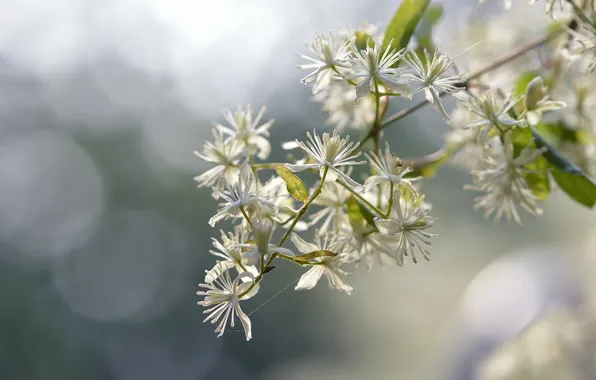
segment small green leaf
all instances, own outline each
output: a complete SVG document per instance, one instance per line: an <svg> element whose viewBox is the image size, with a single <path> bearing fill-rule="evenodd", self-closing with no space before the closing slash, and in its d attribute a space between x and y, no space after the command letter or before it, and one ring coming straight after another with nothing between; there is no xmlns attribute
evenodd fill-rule
<svg viewBox="0 0 596 380"><path fill-rule="evenodd" d="M553 170L552 173L553 177L561 189L567 193L571 198L577 202L590 208L593 208L596 203L596 185L594 181L582 174L575 174L567 172L553 166Z"/></svg>
<svg viewBox="0 0 596 380"><path fill-rule="evenodd" d="M295 256L295 259L300 262L304 262L305 263L310 261L315 258L322 257L332 257L337 255L336 253L326 250L319 250L300 255Z"/></svg>
<svg viewBox="0 0 596 380"><path fill-rule="evenodd" d="M549 163L544 155L523 167L531 172L524 173L523 175L530 189L538 199L543 201L548 199L551 193L549 174ZM528 128L514 128L512 131L513 135L514 157L517 157L530 143L533 137L532 131ZM538 145L535 139L533 146Z"/></svg>
<svg viewBox="0 0 596 380"><path fill-rule="evenodd" d="M443 15L444 9L442 4L436 4L428 7L419 23L419 25L415 32L415 36L418 43L418 47L421 52L424 48L430 52L435 51L435 45L432 39L432 31L434 26L436 25Z"/></svg>
<svg viewBox="0 0 596 380"><path fill-rule="evenodd" d="M376 228L374 221L374 215L364 206L359 203L354 196L350 196L348 200L347 205L348 216L351 223L355 223L360 222L364 219L370 225Z"/></svg>
<svg viewBox="0 0 596 380"><path fill-rule="evenodd" d="M308 191L303 181L287 168L283 166L277 166L275 169L276 171L285 182L288 191L293 197L299 201L305 202L308 199L309 195Z"/></svg>
<svg viewBox="0 0 596 380"><path fill-rule="evenodd" d="M404 0L387 26L383 41L382 52L386 50L391 42L391 48L397 51L407 46L417 26L430 2L430 0Z"/></svg>
<svg viewBox="0 0 596 380"><path fill-rule="evenodd" d="M355 43L357 50L364 50L368 47L366 46L373 47L374 47L375 43L373 39L372 39L370 35L362 31L358 31L354 34L356 38Z"/></svg>

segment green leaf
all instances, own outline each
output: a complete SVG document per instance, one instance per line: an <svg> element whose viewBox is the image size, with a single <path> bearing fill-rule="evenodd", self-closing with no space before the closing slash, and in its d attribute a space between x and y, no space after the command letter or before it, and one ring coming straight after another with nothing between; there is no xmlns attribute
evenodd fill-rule
<svg viewBox="0 0 596 380"><path fill-rule="evenodd" d="M360 223L362 220L366 220L368 224L376 228L374 221L374 215L364 206L359 203L354 196L350 196L347 203L347 207L348 215L349 219L352 224L356 223Z"/></svg>
<svg viewBox="0 0 596 380"><path fill-rule="evenodd" d="M540 133L536 128L532 128L532 133L535 139L535 143L538 148L544 147L547 149L543 156L549 162L554 166L563 171L569 173L576 175L583 175L583 170L578 166L565 157L552 146Z"/></svg>
<svg viewBox="0 0 596 380"><path fill-rule="evenodd" d="M415 32L415 36L418 43L418 47L421 52L424 48L430 52L435 51L435 45L432 39L432 31L434 26L436 25L443 15L444 9L442 4L438 4L436 5L432 5L428 7L419 23L419 25Z"/></svg>
<svg viewBox="0 0 596 380"><path fill-rule="evenodd" d="M543 201L548 199L551 193L549 174L549 163L544 155L523 167L531 172L522 174L524 177L530 189L538 199ZM533 138L533 134L530 128L514 128L512 131L513 135L514 157L517 157L523 149L525 149ZM533 145L537 145L536 139Z"/></svg>
<svg viewBox="0 0 596 380"><path fill-rule="evenodd" d="M579 175L567 172L553 166L553 170L552 173L553 177L561 189L567 193L571 198L577 202L590 208L593 208L596 203L596 185L594 181L582 174Z"/></svg>
<svg viewBox="0 0 596 380"><path fill-rule="evenodd" d="M417 26L430 2L430 0L404 0L396 12L388 25L384 36L382 50L384 52L391 42L391 48L397 51L408 46L408 44Z"/></svg>
<svg viewBox="0 0 596 380"><path fill-rule="evenodd" d="M309 195L308 191L303 181L287 168L283 166L277 166L275 169L276 171L285 182L288 191L293 197L299 201L305 202L308 199Z"/></svg>
<svg viewBox="0 0 596 380"><path fill-rule="evenodd" d="M297 261L305 263L310 261L315 258L320 257L332 257L337 255L336 253L326 250L319 250L300 255L294 256Z"/></svg>

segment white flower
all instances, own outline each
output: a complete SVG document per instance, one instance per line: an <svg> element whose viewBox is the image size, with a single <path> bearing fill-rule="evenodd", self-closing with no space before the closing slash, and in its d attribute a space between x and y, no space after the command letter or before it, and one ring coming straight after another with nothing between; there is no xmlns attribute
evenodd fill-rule
<svg viewBox="0 0 596 380"><path fill-rule="evenodd" d="M297 164L286 164L285 166L294 172L300 172L309 169L319 169L321 178L328 167L327 180L331 181L335 181L338 176L348 185L354 188L360 189L361 185L356 182L343 172L339 168L364 164L366 161L355 161L361 154L361 152L356 152L360 144L358 143L349 142L349 136L343 139L334 131L332 136L325 132L320 138L314 130L312 135L307 131L308 142L304 143L297 140L295 141L299 146L315 163Z"/></svg>
<svg viewBox="0 0 596 380"><path fill-rule="evenodd" d="M396 63L403 58L404 49L394 52L391 47L391 42L387 47L384 52L380 52L382 43L379 39L373 47L367 45L366 49L361 50L351 55L350 66L354 72L346 78L350 80L362 78L360 83L356 86L356 98L355 102L369 93L376 83L377 86L383 84L395 92L407 97L410 97L410 88L407 86L408 78L404 76L404 70L392 67Z"/></svg>
<svg viewBox="0 0 596 380"><path fill-rule="evenodd" d="M531 147L532 142L515 158L512 141L507 141L503 144L497 139L493 139L485 151L484 162L484 169L471 171L474 176L474 185L465 187L466 189L484 192L484 195L475 198L475 209L485 208L485 218L495 213L495 222L499 221L503 215L509 220L513 218L520 225L521 221L516 206L518 205L534 216L542 216L542 211L537 204L537 199L523 175L529 171L522 166L534 161L545 152Z"/></svg>
<svg viewBox="0 0 596 380"><path fill-rule="evenodd" d="M348 56L353 39L349 38L338 42L330 31L328 39L321 35L315 35L314 43L305 45L315 56L311 57L301 54L297 54L302 58L310 61L310 63L297 66L301 69L314 70L307 75L301 80L303 84L308 84L314 81L313 93L317 93L328 85L335 74L334 69L345 67Z"/></svg>
<svg viewBox="0 0 596 380"><path fill-rule="evenodd" d="M509 110L517 104L522 98L521 96L517 97L511 95L504 100L499 95L496 91L491 89L487 91L479 97L472 96L467 102L463 104L468 110L477 115L481 119L467 125L462 126L464 129L485 127L479 135L480 141L484 142L492 128L511 127L519 124L522 122L513 118L508 114Z"/></svg>
<svg viewBox="0 0 596 380"><path fill-rule="evenodd" d="M366 155L369 160L371 166L377 174L369 177L365 182L364 187L366 193L372 188L379 184L386 183L393 183L397 189L402 188L410 189L410 191L417 192L416 188L413 186L412 182L420 179L422 177L410 178L404 178L407 174L412 172L412 168L405 165L399 158L392 154L388 143L387 142L384 154L379 156L372 152Z"/></svg>
<svg viewBox="0 0 596 380"><path fill-rule="evenodd" d="M550 100L548 94L548 87L545 86L542 78L539 76L535 78L528 84L525 97L526 119L530 125L534 126L540 122L543 113L547 111L557 110L566 106L565 102Z"/></svg>
<svg viewBox="0 0 596 380"><path fill-rule="evenodd" d="M280 224L285 223L281 226L286 228L290 226L289 220L295 216L298 212L298 210L294 208L294 199L289 193L285 182L281 177L273 176L259 190L260 194L274 204L275 208L274 213L260 215L265 217L269 217L274 221ZM294 230L299 231L307 230L307 224L301 220L295 225Z"/></svg>
<svg viewBox="0 0 596 380"><path fill-rule="evenodd" d="M205 291L198 290L197 294L204 297L203 301L197 302L200 306L211 307L203 312L208 315L203 322L219 323L215 330L220 338L224 333L229 318L230 320L230 326L234 327L235 321L235 317L238 316L244 329L247 342L252 338L251 327L251 322L247 315L240 308L239 302L253 297L258 292L258 283L247 293L243 295L254 283L251 281L247 281L240 284L240 279L247 278L254 281L254 277L251 273L245 272L238 275L236 279L232 282L229 271L222 270L221 275L211 283L201 284L198 287L208 289Z"/></svg>
<svg viewBox="0 0 596 380"><path fill-rule="evenodd" d="M219 204L220 210L209 220L209 224L213 227L219 221L230 217L237 216L241 213L242 209L250 205L257 204L265 209L266 212L274 212L274 205L254 190L253 186L254 180L254 175L249 167L239 174L239 179L236 184L232 185L226 184L224 190L213 188L214 193L223 198L225 202Z"/></svg>
<svg viewBox="0 0 596 380"><path fill-rule="evenodd" d="M218 165L193 179L198 182L198 187L214 186L219 189L223 188L226 183L232 185L237 181L240 170L240 159L247 154L241 144L235 141L225 141L222 132L213 128L214 143L206 141L202 153L194 151L195 155L204 160Z"/></svg>
<svg viewBox="0 0 596 380"><path fill-rule="evenodd" d="M288 249L280 247L270 243L271 238L275 227L271 221L267 219L258 220L253 223L253 231L255 235L255 242L252 244L239 244L233 247L243 248L247 250L243 253L242 263L246 265L256 265L262 257L263 261L270 254L278 253L289 256L293 256L294 255L292 251Z"/></svg>
<svg viewBox="0 0 596 380"><path fill-rule="evenodd" d="M431 239L440 236L425 231L432 227L437 219L433 219L428 215L429 209L424 203L424 196L411 191L407 191L400 193L399 190L394 190L394 196L396 200L393 205L388 219L375 218L375 224L382 234L389 235L397 237L397 246L393 253L398 266L403 266L404 260L404 256L410 255L414 263L417 263L416 252L420 253L426 260L429 260L430 252L425 248L431 244Z"/></svg>
<svg viewBox="0 0 596 380"><path fill-rule="evenodd" d="M323 103L323 108L329 115L327 122L328 125L333 125L340 132L347 127L358 130L363 130L370 126L374 122L376 109L375 103L372 97L368 96L361 99L357 106L353 103L356 97L356 92L355 88L344 81L335 81L330 84L325 91L322 91L314 97L314 100ZM386 97L381 97L381 102L386 104Z"/></svg>
<svg viewBox="0 0 596 380"><path fill-rule="evenodd" d="M274 120L272 119L259 126L259 124L266 108L262 107L257 115L253 119L253 113L251 105L247 105L245 109L239 107L237 111L233 113L229 110L224 110L223 115L230 126L225 126L221 124L215 124L215 127L224 134L228 135L234 140L238 141L247 149L248 153L252 155L256 154L260 159L264 160L269 156L271 148L268 139L269 135L268 131L273 124Z"/></svg>
<svg viewBox="0 0 596 380"><path fill-rule="evenodd" d="M382 265L387 261L395 262L394 255L393 241L392 236L384 235L378 232L376 228L370 225L365 219L358 221L351 221L350 228L344 228L343 235L352 237L350 244L353 251L348 261L353 262L357 266L363 261L367 269L371 269L375 260Z"/></svg>
<svg viewBox="0 0 596 380"><path fill-rule="evenodd" d="M343 278L347 273L339 268L345 261L345 255L349 253L349 246L347 241L339 238L335 235L326 235L321 242L321 235L316 232L316 243L309 243L300 238L297 234L293 233L291 237L292 242L301 253L306 254L317 251L328 251L333 253L333 256L324 256L315 258L311 261L315 263L306 273L302 275L295 289L298 290L310 290L315 286L323 275L327 277L330 287L331 287L351 295L352 287L345 282Z"/></svg>
<svg viewBox="0 0 596 380"><path fill-rule="evenodd" d="M414 90L413 95L424 89L426 100L430 103L434 105L444 120L449 121L450 119L441 102L440 95L441 91L451 94L457 93L462 90L461 85L464 83L463 74L456 75L448 77L443 77L446 72L454 66L454 61L443 54L440 54L436 49L432 57L425 48L424 53L426 60L424 64L416 53L411 53L406 56L405 59L415 71L413 74L404 74L411 78L413 82L420 84L420 87Z"/></svg>
<svg viewBox="0 0 596 380"><path fill-rule="evenodd" d="M238 225L235 230L235 234L229 233L226 235L224 231L220 231L221 235L221 242L214 238L212 238L212 244L215 250L210 250L211 254L224 260L219 262L207 273L205 279L205 283L211 283L225 271L235 268L239 274L246 271L250 272L255 275L259 273L256 267L242 264L242 250L237 245L245 242L249 232L245 225Z"/></svg>
<svg viewBox="0 0 596 380"><path fill-rule="evenodd" d="M310 216L310 221L307 225L312 226L323 220L323 222L319 228L320 232L327 232L330 227L333 231L337 231L342 224L348 221L347 215L344 209L351 193L340 185L334 182L324 184L321 193L313 202L314 205L325 207Z"/></svg>

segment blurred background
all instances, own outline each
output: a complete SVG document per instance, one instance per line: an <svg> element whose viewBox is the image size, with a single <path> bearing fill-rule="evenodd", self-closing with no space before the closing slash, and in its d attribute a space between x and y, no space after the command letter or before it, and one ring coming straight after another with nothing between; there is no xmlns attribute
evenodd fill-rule
<svg viewBox="0 0 596 380"><path fill-rule="evenodd" d="M209 167L193 155L210 136L211 121L221 121L220 110L247 103L268 108L266 116L277 119L272 131L273 161L284 158L279 143L302 136L305 129L322 128L326 119L318 104L309 102L310 89L300 84L297 53L318 32L358 26L363 20L385 26L400 0L357 1L335 0L194 0L45 0L1 0L0 25L0 380L107 380L294 379L474 379L477 365L502 344L549 310L575 307L586 293L586 260L596 248L594 214L556 193L547 204L541 219L524 218L524 227L492 224L472 209L474 194L461 188L471 180L465 172L447 167L423 187L439 221L430 263L358 271L349 280L355 290L350 297L320 286L309 292L295 292L291 286L252 315L254 339L247 344L241 331L230 331L218 340L211 324L205 324L195 293L205 271L213 265L210 238L220 234L206 223L217 207L208 189L197 189L193 178ZM435 38L439 47L455 55L471 45L465 35L471 20L497 18L484 48L497 55L540 33L543 7L520 6L518 11L502 15L502 3L495 0L478 9L476 0L444 0L445 14ZM385 136L399 155L408 159L440 148L448 127L430 107L390 129ZM301 269L290 267L276 269L257 297L246 302L245 311L250 312L300 277ZM460 60L462 69L475 65L464 56Z"/></svg>

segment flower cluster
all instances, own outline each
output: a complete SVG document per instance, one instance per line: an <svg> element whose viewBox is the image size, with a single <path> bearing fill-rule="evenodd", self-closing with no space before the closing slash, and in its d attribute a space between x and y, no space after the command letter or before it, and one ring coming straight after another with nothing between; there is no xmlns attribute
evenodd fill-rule
<svg viewBox="0 0 596 380"><path fill-rule="evenodd" d="M477 72L459 72L454 61L426 39L413 44L391 34L395 28L388 27L383 35L377 27L366 25L338 33L318 34L300 57L305 63L297 67L307 71L301 82L312 88L312 97L329 114L328 123L336 128L331 132L306 132L306 138L283 144L284 149L300 149L288 162L267 162L272 147L268 139L273 120L263 121L265 107L255 115L250 105L222 113L226 124L214 123L213 140L205 143L203 152L195 155L214 166L195 178L199 187L209 187L220 206L208 224L232 223L231 232L222 231L220 239L213 239L215 266L207 272L198 294L205 297L199 304L208 307L206 320L218 324L216 330L220 335L239 318L248 341L252 336L250 319L239 304L256 295L262 283L280 259L305 268L295 289L313 289L324 276L330 287L350 295L353 289L348 283L348 268L364 264L369 270L375 262L403 267L408 256L413 263L430 259L430 246L438 236L433 230L437 221L419 186L422 180L447 161L463 163L473 176L473 184L464 187L482 193L475 199L475 208L484 210L485 215L521 222L520 209L536 217L543 214L539 203L547 199L555 183L564 183L567 174L586 176L582 169L591 170L594 154L596 108L594 75L595 7L571 7L556 1L545 2L549 16L557 6L568 10L566 27L555 30L540 42L528 45L525 51L550 43L548 57L539 68L527 73L520 69L515 86L501 86L488 78L492 72L522 55L518 50ZM429 103L451 128L443 150L412 160L400 160L386 140L381 149L382 131L392 123ZM424 94L424 102L386 117L393 99L400 98L410 102L418 93ZM458 104L450 115L442 101L447 94ZM349 127L360 133L360 141L341 133ZM572 187L560 186L574 198ZM310 186L303 181L309 177L314 179ZM588 202L583 192L581 202Z"/></svg>

